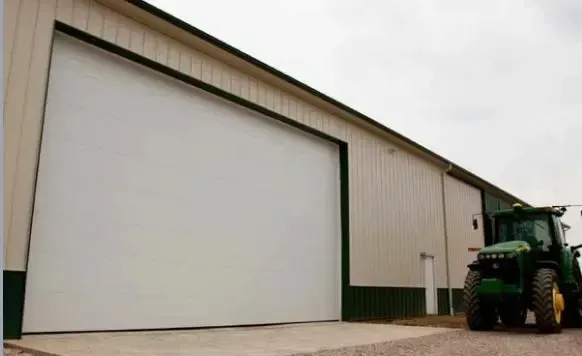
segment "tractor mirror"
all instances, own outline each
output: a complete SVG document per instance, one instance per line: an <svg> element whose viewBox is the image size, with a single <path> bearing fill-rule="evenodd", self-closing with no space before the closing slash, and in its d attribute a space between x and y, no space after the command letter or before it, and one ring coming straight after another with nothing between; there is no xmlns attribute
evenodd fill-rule
<svg viewBox="0 0 582 356"><path fill-rule="evenodd" d="M574 257L577 258L581 256L579 255L581 255L579 251L575 251L574 253Z"/></svg>
<svg viewBox="0 0 582 356"><path fill-rule="evenodd" d="M479 226L478 221L476 218L473 218L472 223L474 231L475 230L477 230Z"/></svg>

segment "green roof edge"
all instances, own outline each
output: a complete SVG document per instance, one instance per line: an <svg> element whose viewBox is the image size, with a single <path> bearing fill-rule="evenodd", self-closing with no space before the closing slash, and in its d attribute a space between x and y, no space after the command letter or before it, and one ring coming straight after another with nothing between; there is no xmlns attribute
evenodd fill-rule
<svg viewBox="0 0 582 356"><path fill-rule="evenodd" d="M465 175L476 181L479 188L492 194L498 195L499 198L509 198L512 203L517 202L529 206L530 204L480 177L466 169L399 133L389 128L381 123L313 88L236 48L201 30L170 14L142 0L124 0L127 2L154 16L155 16L233 55L269 73L294 86L299 88L340 109L385 132L399 140L435 158L444 164L452 166L451 174L472 185L476 185L454 173L460 173L461 176Z"/></svg>

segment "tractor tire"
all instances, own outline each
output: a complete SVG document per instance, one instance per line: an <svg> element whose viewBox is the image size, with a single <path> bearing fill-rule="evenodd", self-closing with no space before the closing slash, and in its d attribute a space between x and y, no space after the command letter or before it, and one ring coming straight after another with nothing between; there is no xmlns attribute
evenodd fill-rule
<svg viewBox="0 0 582 356"><path fill-rule="evenodd" d="M505 310L501 309L499 312L500 319L503 325L509 328L519 328L524 326L526 322L527 318L527 309L524 308L520 309L516 309L512 310Z"/></svg>
<svg viewBox="0 0 582 356"><path fill-rule="evenodd" d="M497 322L497 314L494 308L483 303L476 291L476 288L479 284L481 280L481 274L477 271L469 271L465 279L463 300L467 325L470 330L477 331L487 331L493 329Z"/></svg>
<svg viewBox="0 0 582 356"><path fill-rule="evenodd" d="M539 332L544 333L560 333L562 329L563 296L559 293L557 273L554 270L546 268L542 268L536 271L532 283L532 300L533 310L535 314L536 324ZM561 307L559 305L561 297Z"/></svg>

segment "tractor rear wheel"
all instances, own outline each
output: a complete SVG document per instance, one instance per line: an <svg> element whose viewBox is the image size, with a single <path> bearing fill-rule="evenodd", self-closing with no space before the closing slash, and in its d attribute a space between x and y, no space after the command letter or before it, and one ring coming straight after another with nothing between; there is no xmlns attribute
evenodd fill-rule
<svg viewBox="0 0 582 356"><path fill-rule="evenodd" d="M476 290L481 280L481 274L477 271L469 271L465 279L463 300L465 308L466 321L470 330L481 331L485 331L493 329L497 321L497 314L494 307L489 306L485 303L483 303Z"/></svg>
<svg viewBox="0 0 582 356"><path fill-rule="evenodd" d="M561 332L562 326L562 313L564 309L564 299L559 289L557 275L554 270L546 268L541 268L535 273L532 285L532 303L536 321L536 325L539 331L543 333L557 333Z"/></svg>

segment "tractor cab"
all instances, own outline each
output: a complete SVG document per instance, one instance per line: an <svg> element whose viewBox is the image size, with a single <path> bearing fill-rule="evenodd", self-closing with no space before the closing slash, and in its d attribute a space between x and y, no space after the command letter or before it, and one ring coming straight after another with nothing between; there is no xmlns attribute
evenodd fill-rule
<svg viewBox="0 0 582 356"><path fill-rule="evenodd" d="M522 241L526 242L534 253L539 254L538 258L553 260L558 260L561 251L566 244L565 237L565 230L560 218L564 213L557 209L551 207L531 208L523 208L520 204L515 204L512 209L502 210L493 213L493 245L510 241Z"/></svg>
<svg viewBox="0 0 582 356"><path fill-rule="evenodd" d="M492 224L492 240L490 244L491 248L498 245L505 246L507 242L516 241L522 241L526 243L529 251L535 252L537 258L555 260L559 259L561 251L568 246L566 239L566 231L569 231L570 226L562 222L561 218L567 210L554 207L523 207L519 204L514 204L511 209L500 210L493 212L490 216ZM477 220L473 219L473 228L478 229ZM577 250L578 246L571 250ZM575 253L579 256L579 251Z"/></svg>

